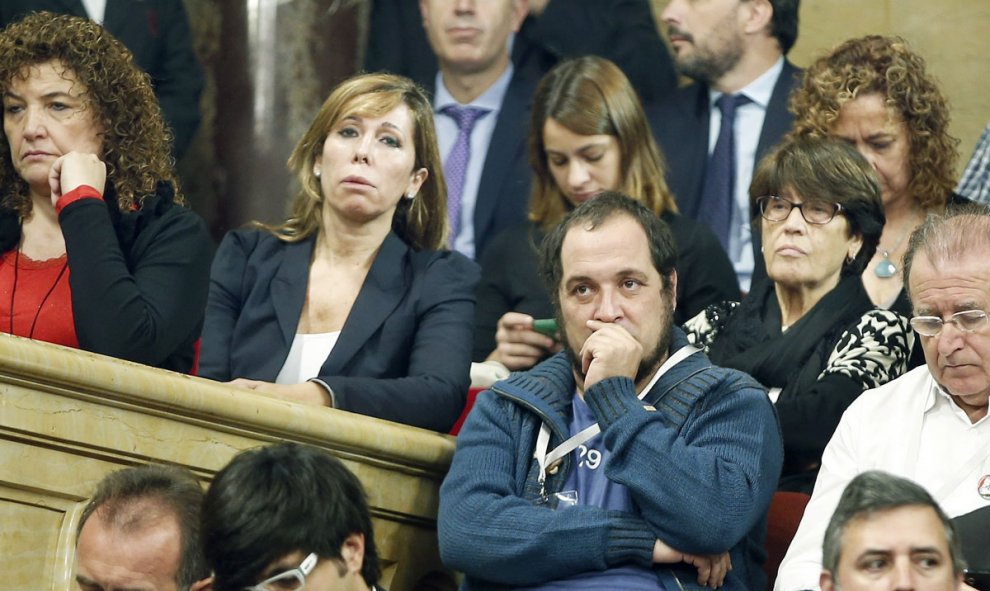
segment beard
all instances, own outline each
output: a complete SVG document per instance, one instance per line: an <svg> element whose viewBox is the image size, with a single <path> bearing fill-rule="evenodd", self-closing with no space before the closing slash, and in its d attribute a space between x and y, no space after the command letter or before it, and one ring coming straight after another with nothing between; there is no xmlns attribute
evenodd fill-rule
<svg viewBox="0 0 990 591"><path fill-rule="evenodd" d="M711 36L704 45L694 44L694 36L672 29L688 38L692 44L694 51L686 55L674 52L674 58L675 64L680 73L694 80L711 85L737 66L743 55L743 43L741 37L733 30L726 28L722 28L713 32Z"/></svg>
<svg viewBox="0 0 990 591"><path fill-rule="evenodd" d="M662 321L660 335L652 349L647 349L647 344L644 343L644 354L639 364L634 381L637 385L653 375L668 355L672 339L671 328L673 324L673 308L671 296L663 299L662 309L658 313L662 315ZM568 344L566 350L575 374L581 376L582 383L587 376L583 370L582 363L579 353L570 344L570 340L566 332L566 324L558 312L557 320L563 342Z"/></svg>

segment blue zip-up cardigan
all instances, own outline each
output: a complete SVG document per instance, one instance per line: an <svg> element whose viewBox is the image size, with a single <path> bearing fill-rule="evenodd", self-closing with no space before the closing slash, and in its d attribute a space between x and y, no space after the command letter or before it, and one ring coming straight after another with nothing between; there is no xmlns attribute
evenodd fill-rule
<svg viewBox="0 0 990 591"><path fill-rule="evenodd" d="M480 395L459 436L456 454L441 490L438 527L441 556L447 566L465 573L464 590L500 589L537 584L590 570L603 570L626 562L650 566L654 541L658 538L677 550L694 554L716 554L729 550L733 568L725 578L725 591L766 588L763 569L767 511L780 474L783 455L782 442L776 415L763 387L742 372L713 366L699 351L670 369L640 402L631 378L617 377L601 381L585 391L585 400L598 418L606 446L614 454L605 471L608 478L629 487L636 514L583 505L556 511L533 503L539 498L538 469L533 453L541 424L546 421L552 432L550 450L567 438L575 383L567 353L559 353L527 372L514 374ZM695 567L685 564L653 566L667 590L699 589ZM545 483L548 494L560 491L572 466L569 455ZM683 333L674 327L672 352L688 343Z"/></svg>

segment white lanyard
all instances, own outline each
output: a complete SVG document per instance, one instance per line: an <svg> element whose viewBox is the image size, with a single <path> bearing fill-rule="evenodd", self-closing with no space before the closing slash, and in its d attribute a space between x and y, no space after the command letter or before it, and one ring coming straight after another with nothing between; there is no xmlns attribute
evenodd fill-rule
<svg viewBox="0 0 990 591"><path fill-rule="evenodd" d="M534 457L537 461L540 470L539 479L541 490L541 496L545 496L544 485L548 467L561 459L601 432L600 426L596 423L584 429L563 442L551 451L547 453L551 432L550 427L543 422L537 441ZM662 375L681 361L700 350L690 345L685 345L668 358L660 367L649 382L637 396L641 400L650 391Z"/></svg>

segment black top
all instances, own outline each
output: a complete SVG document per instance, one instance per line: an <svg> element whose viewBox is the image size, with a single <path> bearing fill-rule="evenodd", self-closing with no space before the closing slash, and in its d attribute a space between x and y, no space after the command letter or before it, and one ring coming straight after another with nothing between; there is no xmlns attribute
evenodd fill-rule
<svg viewBox="0 0 990 591"><path fill-rule="evenodd" d="M194 346L202 327L207 296L212 245L203 220L192 211L174 203L172 186L161 182L157 194L145 198L140 211L121 213L112 186L108 185L104 199L82 199L65 207L58 218L66 246L74 321L80 349L180 372L190 372L194 361ZM0 250L15 249L21 232L12 210L1 209L0 217Z"/></svg>
<svg viewBox="0 0 990 591"><path fill-rule="evenodd" d="M785 331L781 325L781 312L772 281L761 282L741 304L727 303L712 306L684 325L691 342L706 349L713 363L747 372L766 387L781 389L776 405L786 450L780 489L811 493L826 445L831 438L845 409L865 390L879 386L904 373L909 355L907 319L891 311L875 309L858 276L846 276L810 310Z"/></svg>

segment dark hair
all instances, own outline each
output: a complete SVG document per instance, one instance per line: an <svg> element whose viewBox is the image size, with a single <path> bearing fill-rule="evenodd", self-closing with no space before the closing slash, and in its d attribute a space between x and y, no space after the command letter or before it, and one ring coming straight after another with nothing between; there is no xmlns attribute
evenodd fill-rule
<svg viewBox="0 0 990 591"><path fill-rule="evenodd" d="M773 9L771 35L777 39L784 55L788 54L798 38L800 0L768 0Z"/></svg>
<svg viewBox="0 0 990 591"><path fill-rule="evenodd" d="M831 133L846 103L859 97L874 93L879 94L890 111L905 122L910 143L908 166L911 173L909 188L911 195L924 209L940 209L948 203L956 183L957 140L949 134L950 112L948 101L935 79L926 69L925 61L901 37L869 36L847 40L814 62L805 72L802 84L791 93L790 108L795 115L794 133L800 135L826 135Z"/></svg>
<svg viewBox="0 0 990 591"><path fill-rule="evenodd" d="M854 259L843 264L842 275L860 275L876 251L885 222L881 189L874 170L859 152L848 143L834 138L798 137L787 139L761 160L754 175L750 190L751 206L755 226L764 222L755 201L761 196L779 195L786 190L792 190L804 199L819 199L842 205L841 214L848 220L850 236L862 236L862 247Z"/></svg>
<svg viewBox="0 0 990 591"><path fill-rule="evenodd" d="M866 471L853 478L846 487L826 529L823 542L822 567L836 577L839 563L842 543L846 528L853 521L879 513L909 506L929 507L935 512L943 526L954 572L959 575L965 567L960 541L953 523L926 490L912 481L881 471Z"/></svg>
<svg viewBox="0 0 990 591"><path fill-rule="evenodd" d="M147 465L118 470L106 476L98 485L96 491L84 509L76 533L77 542L84 526L93 513L98 513L101 519L118 530L130 532L139 531L161 517L163 512L148 510L149 504L159 507L173 516L179 528L181 548L179 567L175 579L179 589L187 589L194 583L210 576L210 572L204 555L200 529L200 515L204 493L199 481L190 471L175 466L157 465Z"/></svg>
<svg viewBox="0 0 990 591"><path fill-rule="evenodd" d="M903 270L904 286L911 297L910 276L914 261L919 252L926 254L932 264L936 265L944 261L956 260L967 253L974 252L985 257L990 251L990 207L973 202L962 205L949 206L944 212L929 214L921 224L912 232L903 260Z"/></svg>
<svg viewBox="0 0 990 591"><path fill-rule="evenodd" d="M292 443L283 443L239 453L218 473L207 491L203 512L203 528L207 559L214 572L214 586L219 591L233 591L255 584L262 571L275 560L297 551L314 552L323 558L341 559L341 549L348 536L355 533L363 534L365 549L361 575L369 586L376 584L380 573L372 526L364 489L358 480L339 460L316 448Z"/></svg>
<svg viewBox="0 0 990 591"><path fill-rule="evenodd" d="M0 92L6 93L15 78L29 75L27 68L55 60L72 73L84 88L87 107L92 110L93 119L102 129L102 154L97 155L107 164L107 180L112 182L120 209L126 211L141 204L144 198L155 193L159 182L169 182L175 189L175 201L182 202L171 156L170 137L148 76L135 65L130 51L100 25L86 18L38 11L8 26L0 34ZM30 214L31 205L27 183L18 174L10 159L10 146L5 134L0 134L0 185L4 190L5 205L23 216Z"/></svg>
<svg viewBox="0 0 990 591"><path fill-rule="evenodd" d="M337 85L320 108L309 128L294 149L287 164L299 182L300 189L291 202L289 219L278 225L254 223L286 242L298 242L322 230L322 211L324 198L319 180L314 171L314 163L322 151L326 138L339 122L349 116L375 117L383 115L402 104L409 109L413 125L412 139L415 155L412 171L425 168L429 175L414 199L400 198L393 217L393 227L403 240L416 249L444 249L448 232L446 187L434 124L432 104L422 89L408 78L385 73L357 74Z"/></svg>
<svg viewBox="0 0 990 591"><path fill-rule="evenodd" d="M557 226L553 228L543 241L540 250L540 269L548 292L559 315L560 310L559 289L563 274L561 251L565 237L572 228L579 225L588 230L593 230L613 217L623 215L629 216L639 223L646 235L653 264L661 277L664 290L672 290L671 277L677 263L677 248L672 234L668 226L641 202L621 193L606 191L569 212Z"/></svg>
<svg viewBox="0 0 990 591"><path fill-rule="evenodd" d="M544 230L550 230L572 207L550 171L543 134L547 120L552 119L573 133L580 135L608 135L614 137L619 147L621 190L638 198L658 215L668 212L677 213L677 206L665 180L666 167L661 153L654 139L636 91L620 68L607 59L596 56L584 56L559 63L543 77L534 95L529 135L530 163L535 175L530 201L529 219Z"/></svg>

